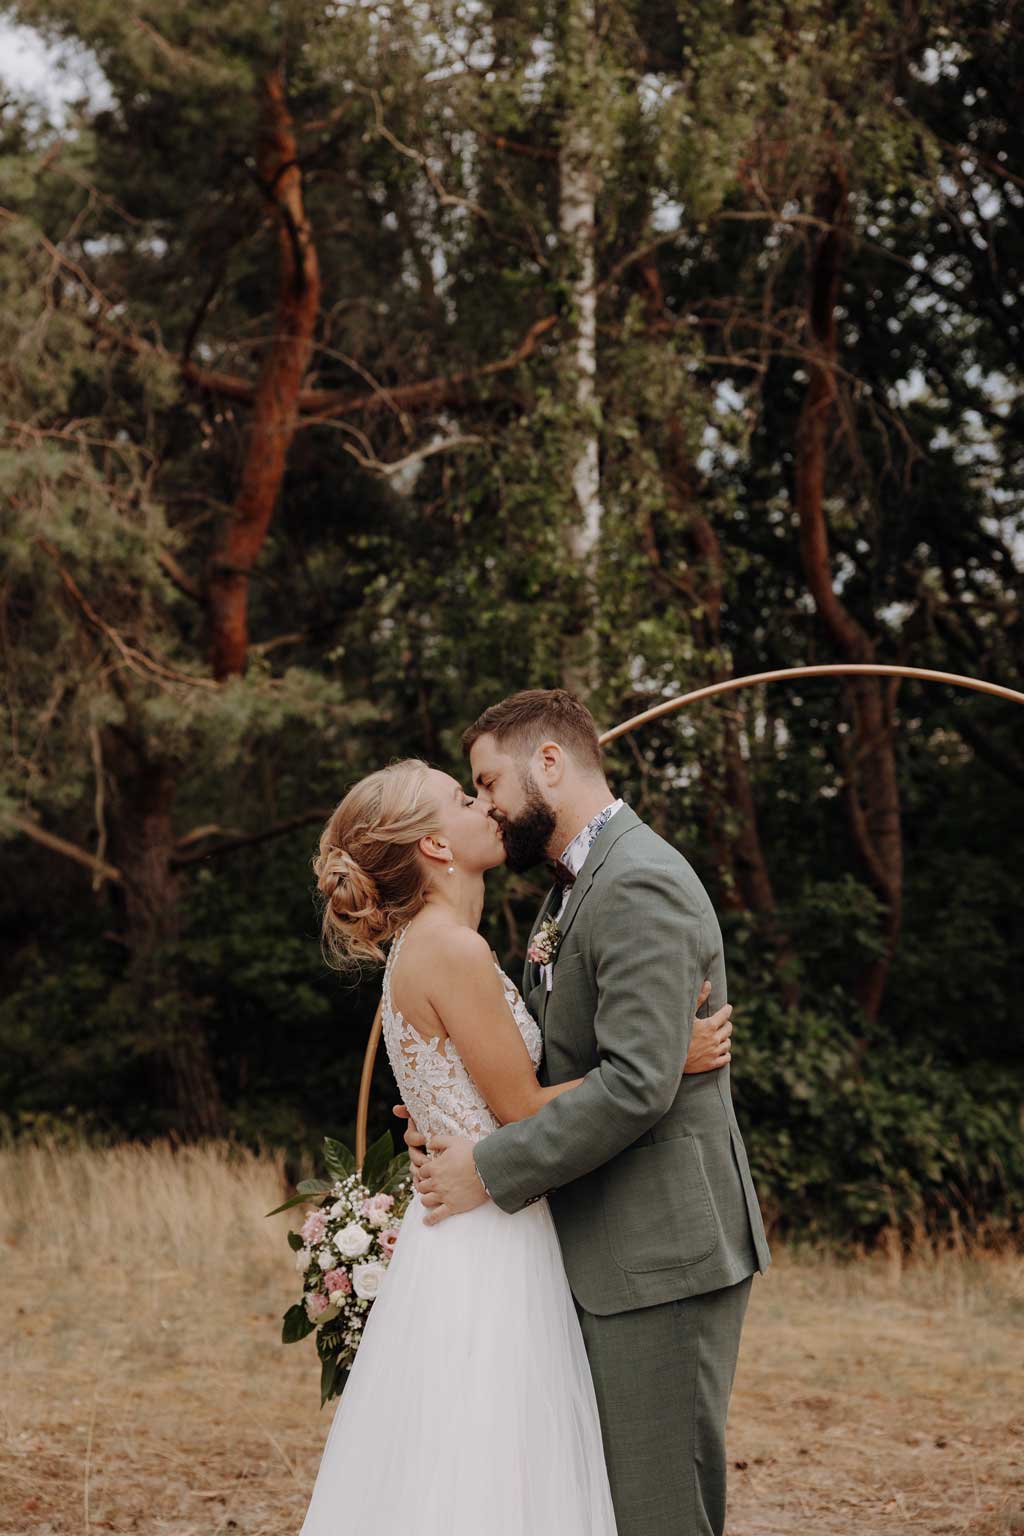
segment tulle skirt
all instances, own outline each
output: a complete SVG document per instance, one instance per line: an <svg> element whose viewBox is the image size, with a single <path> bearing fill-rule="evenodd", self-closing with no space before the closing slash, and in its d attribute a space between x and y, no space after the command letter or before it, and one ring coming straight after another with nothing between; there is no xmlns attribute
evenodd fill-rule
<svg viewBox="0 0 1024 1536"><path fill-rule="evenodd" d="M417 1536L614 1536L615 1526L592 1378L548 1203L543 1199L510 1217L491 1202L431 1227L424 1226L425 1209L416 1195L405 1218L392 1261L370 1314L352 1372L334 1415L300 1536L364 1536L368 1532L415 1532Z"/></svg>

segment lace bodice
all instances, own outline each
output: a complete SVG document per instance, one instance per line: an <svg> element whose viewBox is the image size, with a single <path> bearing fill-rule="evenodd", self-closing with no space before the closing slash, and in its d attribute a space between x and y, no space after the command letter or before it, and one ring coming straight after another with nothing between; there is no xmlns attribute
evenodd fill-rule
<svg viewBox="0 0 1024 1536"><path fill-rule="evenodd" d="M420 1131L427 1135L442 1134L467 1137L475 1141L497 1129L499 1124L469 1074L451 1038L424 1037L393 1008L391 993L391 972L408 928L399 932L390 949L384 973L382 1000L382 1032L391 1068L402 1097ZM540 1064L543 1036L516 987L495 961L508 1003L535 1068Z"/></svg>

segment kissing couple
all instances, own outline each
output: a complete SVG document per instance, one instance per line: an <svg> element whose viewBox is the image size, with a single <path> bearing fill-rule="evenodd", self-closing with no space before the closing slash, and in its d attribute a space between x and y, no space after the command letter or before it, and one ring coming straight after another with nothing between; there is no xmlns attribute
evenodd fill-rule
<svg viewBox="0 0 1024 1536"><path fill-rule="evenodd" d="M324 829L314 866L323 903L323 952L337 966L383 961L383 1037L406 1117L415 1191L326 1442L300 1536L339 1536L376 1529L443 1536L722 1536L725 1518L725 1422L752 1280L771 1260L730 1089L730 1023L721 928L694 868L608 788L593 716L573 694L557 689L523 691L487 709L462 737L475 793L417 759L398 762L367 776L345 795ZM553 881L534 925L519 991L479 934L486 872L505 864L520 872L547 861Z"/></svg>

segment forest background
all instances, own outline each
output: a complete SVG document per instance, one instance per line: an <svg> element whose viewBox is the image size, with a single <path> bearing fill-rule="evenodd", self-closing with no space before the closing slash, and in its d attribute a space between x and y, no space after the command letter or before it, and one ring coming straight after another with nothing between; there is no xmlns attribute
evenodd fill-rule
<svg viewBox="0 0 1024 1536"><path fill-rule="evenodd" d="M907 663L1021 685L1024 408L1018 364L1024 324L1024 29L1017 4L718 4L673 0L417 0L200 6L192 0L22 0L2 12L101 80L54 114L6 69L0 132L0 524L3 693L0 1102L10 1135L72 1131L97 1139L225 1136L305 1152L325 1131L352 1142L357 1082L380 979L342 982L322 965L310 862L321 824L349 783L384 761L414 753L464 777L458 734L482 707L521 686L573 685L606 727L685 689L761 669L834 661ZM1024 1215L1023 717L1012 703L938 686L862 679L760 688L694 707L614 743L607 762L613 786L692 860L721 912L735 1014L734 1093L767 1214L785 1231L869 1244L884 1231L1008 1232ZM540 874L492 881L486 931L514 977L544 880ZM379 1063L370 1132L386 1129L393 1088Z"/></svg>

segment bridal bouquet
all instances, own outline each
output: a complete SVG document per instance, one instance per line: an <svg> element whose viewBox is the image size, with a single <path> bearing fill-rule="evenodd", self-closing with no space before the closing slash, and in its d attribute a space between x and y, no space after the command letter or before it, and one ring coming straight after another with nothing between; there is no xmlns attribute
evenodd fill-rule
<svg viewBox="0 0 1024 1536"><path fill-rule="evenodd" d="M412 1194L407 1153L395 1157L391 1134L387 1133L368 1150L361 1171L349 1149L332 1138L324 1137L324 1162L331 1181L312 1179L299 1182L296 1194L267 1215L315 1200L300 1229L288 1232L288 1242L295 1255L295 1266L303 1278L302 1298L283 1315L282 1342L293 1343L316 1331L316 1346L321 1365L321 1405L342 1392L361 1339L366 1316L378 1292L397 1242L400 1224Z"/></svg>

